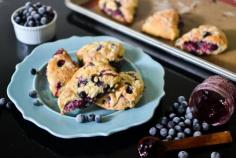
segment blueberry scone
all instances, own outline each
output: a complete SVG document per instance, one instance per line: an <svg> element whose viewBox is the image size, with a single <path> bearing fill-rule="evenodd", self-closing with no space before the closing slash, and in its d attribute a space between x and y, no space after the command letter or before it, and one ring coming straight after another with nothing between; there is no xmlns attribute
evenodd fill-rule
<svg viewBox="0 0 236 158"><path fill-rule="evenodd" d="M216 27L211 25L202 25L197 28L192 29L191 31L185 34L180 38L177 40L175 45L181 49L194 54L203 55L218 54L224 51L227 47L227 40L226 36L223 31Z"/></svg>
<svg viewBox="0 0 236 158"><path fill-rule="evenodd" d="M116 63L123 59L124 53L124 48L122 44L118 42L110 41L106 41L102 42L97 42L88 44L79 49L76 53L78 60L82 61L85 65L90 64L95 64L93 65L102 64Z"/></svg>
<svg viewBox="0 0 236 158"><path fill-rule="evenodd" d="M98 100L94 103L100 107L110 110L124 110L128 108L132 108L137 104L141 97L143 93L144 89L144 83L141 77L137 72L130 71L128 72L120 72L121 82L117 88L116 91L113 91L98 99Z"/></svg>
<svg viewBox="0 0 236 158"><path fill-rule="evenodd" d="M98 7L99 5L100 10L104 12L106 14L111 17L115 20L120 22L123 23L127 24L132 23L132 22L134 18L135 11L137 7L138 3L138 0L99 0Z"/></svg>
<svg viewBox="0 0 236 158"><path fill-rule="evenodd" d="M49 84L49 88L53 95L54 96L58 97L63 89L64 87L78 69L79 68L77 64L73 62L71 58L68 54L64 49L59 49L49 61L47 65L47 73L46 71L47 79Z"/></svg>
<svg viewBox="0 0 236 158"><path fill-rule="evenodd" d="M177 11L173 9L166 9L168 10L159 11L153 14L152 16L148 17L144 24L142 26L142 31L146 33L150 34L157 37L161 37L167 39L172 40L176 39L179 35L179 27L178 29L179 21L179 15Z"/></svg>
<svg viewBox="0 0 236 158"><path fill-rule="evenodd" d="M94 102L97 98L101 97L105 94L110 92L114 90L117 86L121 80L121 79L118 73L114 71L112 67L108 65L96 65L98 66L91 65L87 65L82 67L74 74L72 78L66 86L61 94L58 99L58 103L60 110L62 114L70 112L78 108L83 108L86 104L90 102Z"/></svg>

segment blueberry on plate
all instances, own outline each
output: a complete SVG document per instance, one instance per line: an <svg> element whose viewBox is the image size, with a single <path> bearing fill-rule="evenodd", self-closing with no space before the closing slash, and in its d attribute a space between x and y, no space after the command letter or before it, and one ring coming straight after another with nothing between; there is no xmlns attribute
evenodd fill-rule
<svg viewBox="0 0 236 158"><path fill-rule="evenodd" d="M185 151L180 151L178 154L178 158L188 158L189 154Z"/></svg>
<svg viewBox="0 0 236 158"><path fill-rule="evenodd" d="M166 138L167 141L172 140L174 138L170 135L169 134Z"/></svg>
<svg viewBox="0 0 236 158"><path fill-rule="evenodd" d="M169 116L170 119L172 119L177 115L174 113L170 113Z"/></svg>
<svg viewBox="0 0 236 158"><path fill-rule="evenodd" d="M97 123L101 123L102 121L102 116L100 115L95 115L95 122Z"/></svg>
<svg viewBox="0 0 236 158"><path fill-rule="evenodd" d="M155 136L157 132L157 129L155 127L151 127L149 131L149 133L151 136Z"/></svg>
<svg viewBox="0 0 236 158"><path fill-rule="evenodd" d="M76 121L80 123L84 123L86 119L84 114L78 114L76 117Z"/></svg>
<svg viewBox="0 0 236 158"><path fill-rule="evenodd" d="M37 91L35 90L33 90L29 92L29 96L32 98L37 98Z"/></svg>
<svg viewBox="0 0 236 158"><path fill-rule="evenodd" d="M221 157L219 152L212 152L211 154L211 158L220 158Z"/></svg>
<svg viewBox="0 0 236 158"><path fill-rule="evenodd" d="M33 105L35 106L39 106L43 104L37 99L35 99L34 101L33 99Z"/></svg>
<svg viewBox="0 0 236 158"><path fill-rule="evenodd" d="M30 72L31 72L32 76L33 75L37 74L37 70L34 68L32 68Z"/></svg>
<svg viewBox="0 0 236 158"><path fill-rule="evenodd" d="M0 106L5 106L7 103L7 99L5 98L1 98L0 101Z"/></svg>
<svg viewBox="0 0 236 158"><path fill-rule="evenodd" d="M94 121L95 121L95 114L91 113L93 114L89 114L88 117L88 121L91 121L89 122Z"/></svg>
<svg viewBox="0 0 236 158"><path fill-rule="evenodd" d="M199 131L195 131L193 134L193 137L201 136L203 134Z"/></svg>

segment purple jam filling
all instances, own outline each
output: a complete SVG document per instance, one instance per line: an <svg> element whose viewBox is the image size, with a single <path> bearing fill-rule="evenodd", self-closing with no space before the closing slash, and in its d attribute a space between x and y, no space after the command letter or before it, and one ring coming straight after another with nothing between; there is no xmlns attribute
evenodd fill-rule
<svg viewBox="0 0 236 158"><path fill-rule="evenodd" d="M59 67L61 67L65 64L65 60L59 60L57 63L58 68Z"/></svg>
<svg viewBox="0 0 236 158"><path fill-rule="evenodd" d="M97 51L101 50L102 49L102 45L99 45L96 50Z"/></svg>
<svg viewBox="0 0 236 158"><path fill-rule="evenodd" d="M54 54L54 55L63 54L64 51L66 51L62 48L58 49Z"/></svg>
<svg viewBox="0 0 236 158"><path fill-rule="evenodd" d="M58 82L56 86L56 91L55 96L58 96L58 93L60 89L62 86L61 82Z"/></svg>
<svg viewBox="0 0 236 158"><path fill-rule="evenodd" d="M205 33L204 31L203 37L206 38L207 36L211 36L212 35L211 32L206 31Z"/></svg>
<svg viewBox="0 0 236 158"><path fill-rule="evenodd" d="M66 104L64 108L64 112L69 112L74 110L78 108L84 108L87 103L85 100L74 100Z"/></svg>
<svg viewBox="0 0 236 158"><path fill-rule="evenodd" d="M82 85L86 85L88 82L88 80L84 79L81 77L77 80L79 80L77 86L80 87Z"/></svg>
<svg viewBox="0 0 236 158"><path fill-rule="evenodd" d="M201 53L206 54L210 54L211 52L216 50L217 48L218 50L218 46L216 44L208 43L204 41L195 42L191 41L188 41L184 43L183 49L189 52L194 53L203 54Z"/></svg>

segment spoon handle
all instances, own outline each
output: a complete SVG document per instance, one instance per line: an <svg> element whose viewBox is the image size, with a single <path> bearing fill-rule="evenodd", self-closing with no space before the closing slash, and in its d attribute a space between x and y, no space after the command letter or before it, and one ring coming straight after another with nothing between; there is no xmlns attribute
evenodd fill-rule
<svg viewBox="0 0 236 158"><path fill-rule="evenodd" d="M167 151L180 150L188 149L193 148L203 147L213 145L224 144L233 142L232 141L232 137L230 132L228 131L223 131L225 132L220 132L204 135L196 137L192 137L181 139L183 140L178 140L168 141L164 142L165 146L167 147Z"/></svg>

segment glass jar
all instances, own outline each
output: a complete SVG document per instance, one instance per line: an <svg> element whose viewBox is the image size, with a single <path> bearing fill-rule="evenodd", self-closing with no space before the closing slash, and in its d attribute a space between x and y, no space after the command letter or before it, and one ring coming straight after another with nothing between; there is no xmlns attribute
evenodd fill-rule
<svg viewBox="0 0 236 158"><path fill-rule="evenodd" d="M234 85L229 81L219 76L212 76L208 78L204 81L204 82L198 85L193 91L190 97L189 101L189 105L193 115L203 121L205 121L214 126L218 126L224 124L229 120L232 115L234 111L236 98L236 89Z"/></svg>

